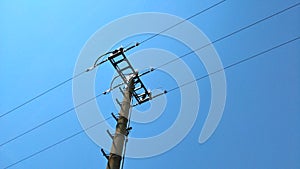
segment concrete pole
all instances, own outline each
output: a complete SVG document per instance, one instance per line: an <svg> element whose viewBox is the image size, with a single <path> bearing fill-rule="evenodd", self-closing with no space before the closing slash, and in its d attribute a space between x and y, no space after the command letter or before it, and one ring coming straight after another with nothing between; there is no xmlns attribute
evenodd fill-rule
<svg viewBox="0 0 300 169"><path fill-rule="evenodd" d="M134 85L133 78L130 78L126 89L124 93L124 97L122 102L118 120L117 122L115 134L113 138L113 141L110 154L108 160L107 166L106 169L120 169L120 165L121 163L124 146L126 140L125 139L128 134L127 127L128 120L130 108L131 108L131 102L132 94L134 87Z"/></svg>

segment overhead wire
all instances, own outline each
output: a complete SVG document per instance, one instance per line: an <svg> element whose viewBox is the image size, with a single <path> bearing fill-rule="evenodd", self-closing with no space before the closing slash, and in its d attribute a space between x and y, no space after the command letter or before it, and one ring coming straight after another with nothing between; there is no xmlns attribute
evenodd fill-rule
<svg viewBox="0 0 300 169"><path fill-rule="evenodd" d="M30 99L19 105L4 113L0 115L0 118L9 114L26 105L40 97L59 87L72 80L80 76L87 71L84 71L60 83L45 91ZM271 18L284 12L299 5L300 3L295 4L285 9L267 17L255 22L229 34L218 39L195 50L197 51L208 46L224 39L230 36L259 23ZM199 15L200 14L226 1L227 0L225 0L217 3L199 12L172 26L142 41L140 44L144 43L163 33L167 31L192 18ZM180 57L170 61L171 62L172 62L185 56L190 54L192 53L188 53ZM164 66L165 65L161 65L160 67ZM167 64L169 63L164 63Z"/></svg>
<svg viewBox="0 0 300 169"><path fill-rule="evenodd" d="M282 13L299 5L300 3L296 4L291 6L273 14L269 16L259 20L255 22L237 30L233 32L215 40L210 43L203 46L197 49L179 57L175 59L179 59L206 47L212 44L222 40L242 31L255 25ZM259 53L250 57L234 63L225 67L222 69L216 71L204 76L198 78L193 81L188 82L176 87L169 90L167 92L171 92L179 88L187 85L204 78L224 70L230 68L234 66L242 63L259 56L263 54L271 51L282 46L297 40L300 38L298 37L296 38L291 40ZM89 100L58 115L48 120L29 130L1 144L0 147L24 135L48 123L65 114L73 110L77 107L81 106L94 99L96 98L93 98ZM60 83L35 97L29 100L9 111L1 115L0 114L0 118L10 113L27 104L49 92L75 78L83 74L85 72L81 72L81 73ZM161 67L175 61L176 60L173 60L172 61L168 63L168 62L160 66ZM150 39L154 38L159 35L155 35L155 36ZM162 33L166 31L168 31L167 30L160 32ZM95 97L98 97L102 94L99 95ZM149 37L147 41L150 40ZM145 40L141 42L146 42ZM169 30L172 28L168 29Z"/></svg>
<svg viewBox="0 0 300 169"><path fill-rule="evenodd" d="M107 118L92 125L73 134L67 137L62 139L59 141L44 148L34 153L19 160L3 168L5 169L10 168L20 163L37 155L41 153L58 145L62 143L67 141L67 140L71 139L80 134L86 131L88 131L88 130L97 126L112 118L112 116L108 117Z"/></svg>
<svg viewBox="0 0 300 169"><path fill-rule="evenodd" d="M300 39L300 36L297 37L290 40L275 46L260 52L251 56L241 60L233 63L223 68L216 71L212 72L208 74L195 79L195 80L190 81L182 84L167 91L169 93L175 90L190 84L205 78L217 73L225 70L240 64L255 58L271 51L288 44L298 40Z"/></svg>
<svg viewBox="0 0 300 169"><path fill-rule="evenodd" d="M17 106L4 113L0 115L0 119L1 118L11 113L28 104L44 95L57 88L78 77L87 72L85 71L82 72L58 84L49 89L48 89L32 98ZM172 26L148 38L147 38L139 43L140 44L144 43L157 36L164 32L165 32L179 25L184 22L209 10L213 8L226 1L227 0L223 0L209 7L194 14L184 20L179 22Z"/></svg>
<svg viewBox="0 0 300 169"><path fill-rule="evenodd" d="M84 71L80 73L60 83L49 89L34 97L19 105L3 114L0 115L0 118L22 107L31 102L57 88L74 79L80 76L87 71ZM1 147L23 136L24 135L29 133L37 129L38 128L43 126L60 117L70 112L83 104L78 105L52 118L20 134L10 139L5 142L0 144L0 148ZM227 0L223 0L197 13L174 25L164 30L159 33L154 35L151 37L146 39L139 44L144 43L164 32L165 32L177 26L185 21L190 19L203 13L226 1ZM96 98L92 98L86 102L84 102L84 104L94 99ZM95 96L98 97L100 96Z"/></svg>
<svg viewBox="0 0 300 169"><path fill-rule="evenodd" d="M275 13L263 18L256 21L247 25L232 32L217 39L198 48L180 56L177 58L171 60L161 65L154 69L157 69L167 65L171 63L184 57L202 49L203 49L208 46L216 43L220 41L230 37L238 33L254 26L260 23L272 18L296 7L300 5L300 2L297 3Z"/></svg>
<svg viewBox="0 0 300 169"><path fill-rule="evenodd" d="M223 0L213 5L198 12L191 16L190 16L183 20L163 30L158 33L155 34L144 40L139 43L142 44L150 40L163 33L183 23L186 21L191 19L211 9L225 2L227 0Z"/></svg>
<svg viewBox="0 0 300 169"><path fill-rule="evenodd" d="M206 47L210 45L225 39L230 37L242 31L252 27L258 24L274 17L287 11L300 5L300 2L299 2L275 13L263 18L256 21L230 33L217 39L198 48L180 56L179 57L169 61L155 68L154 69L153 71L158 69L169 64L189 55ZM74 107L70 109L48 120L36 126L31 129L24 132L5 142L0 144L0 147L11 142L11 141L15 140L20 137L50 122L75 109L77 107ZM74 78L75 78L81 75L79 73L78 75L73 77ZM90 101L100 96L99 95L90 100ZM195 15L197 14L195 14L188 18L190 18Z"/></svg>
<svg viewBox="0 0 300 169"><path fill-rule="evenodd" d="M43 122L28 130L10 139L0 144L0 148L5 145L25 135L43 126L60 117L84 105L101 96L101 95L105 95L102 93L97 95L96 96L81 103L80 104L73 107L55 116L51 118L46 121Z"/></svg>
<svg viewBox="0 0 300 169"><path fill-rule="evenodd" d="M272 51L276 49L291 43L300 39L300 36L297 37L292 39L277 45L262 51L250 56L251 57L246 57L246 58L239 61L233 63L223 68L216 71L200 77L188 82L182 84L169 90L168 89L168 93L172 92L180 88L188 85L195 82L210 76L217 73L233 67L250 60L257 58L257 57ZM5 167L5 169L9 168L22 162L39 154L45 151L58 145L59 144L64 142L92 128L104 122L112 117L110 116L104 120L90 126L89 127L79 131L57 142L30 155L25 157L20 160Z"/></svg>
<svg viewBox="0 0 300 169"><path fill-rule="evenodd" d="M30 99L19 105L4 113L0 115L0 119L1 118L13 112L26 105L42 96L59 87L76 78L80 76L84 73L86 72L84 71L80 73L64 81L63 81L41 93Z"/></svg>

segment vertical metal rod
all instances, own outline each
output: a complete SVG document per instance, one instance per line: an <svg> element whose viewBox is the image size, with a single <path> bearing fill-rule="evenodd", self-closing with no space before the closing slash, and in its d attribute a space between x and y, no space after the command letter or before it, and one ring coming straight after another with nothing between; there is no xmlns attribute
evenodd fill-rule
<svg viewBox="0 0 300 169"><path fill-rule="evenodd" d="M133 78L131 78L128 83L127 87L124 93L124 97L123 100L119 114L119 117L117 122L115 134L114 136L110 154L108 160L107 166L106 169L120 169L120 165L121 163L122 157L126 136L128 135L127 126L129 116L129 112L131 107L131 102L134 85Z"/></svg>

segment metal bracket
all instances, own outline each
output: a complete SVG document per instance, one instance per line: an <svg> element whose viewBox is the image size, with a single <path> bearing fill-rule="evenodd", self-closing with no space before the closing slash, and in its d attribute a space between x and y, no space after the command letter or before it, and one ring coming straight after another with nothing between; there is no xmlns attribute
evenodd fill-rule
<svg viewBox="0 0 300 169"><path fill-rule="evenodd" d="M128 127L126 130L126 136L128 136L130 132L131 129L132 131L132 127Z"/></svg>
<svg viewBox="0 0 300 169"><path fill-rule="evenodd" d="M112 113L111 112L112 117L117 121L118 121L118 118Z"/></svg>
<svg viewBox="0 0 300 169"><path fill-rule="evenodd" d="M121 88L120 86L119 89L123 96L124 96L124 93L122 89Z"/></svg>
<svg viewBox="0 0 300 169"><path fill-rule="evenodd" d="M102 154L108 161L109 159L109 155L107 155L103 149L102 147L101 149Z"/></svg>
<svg viewBox="0 0 300 169"><path fill-rule="evenodd" d="M119 105L122 110L124 110L122 108L122 104L116 97L116 101L118 105Z"/></svg>
<svg viewBox="0 0 300 169"><path fill-rule="evenodd" d="M111 131L107 130L106 131L112 140L114 137L110 132Z"/></svg>
<svg viewBox="0 0 300 169"><path fill-rule="evenodd" d="M122 105L120 101L116 98L116 101L121 108L122 106Z"/></svg>

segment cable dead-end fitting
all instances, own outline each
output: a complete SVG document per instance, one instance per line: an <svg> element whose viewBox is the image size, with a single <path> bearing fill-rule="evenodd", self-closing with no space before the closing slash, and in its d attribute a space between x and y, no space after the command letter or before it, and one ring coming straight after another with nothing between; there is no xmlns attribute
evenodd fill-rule
<svg viewBox="0 0 300 169"><path fill-rule="evenodd" d="M94 66L91 67L87 69L86 68L86 72L88 72L94 69L96 67Z"/></svg>

